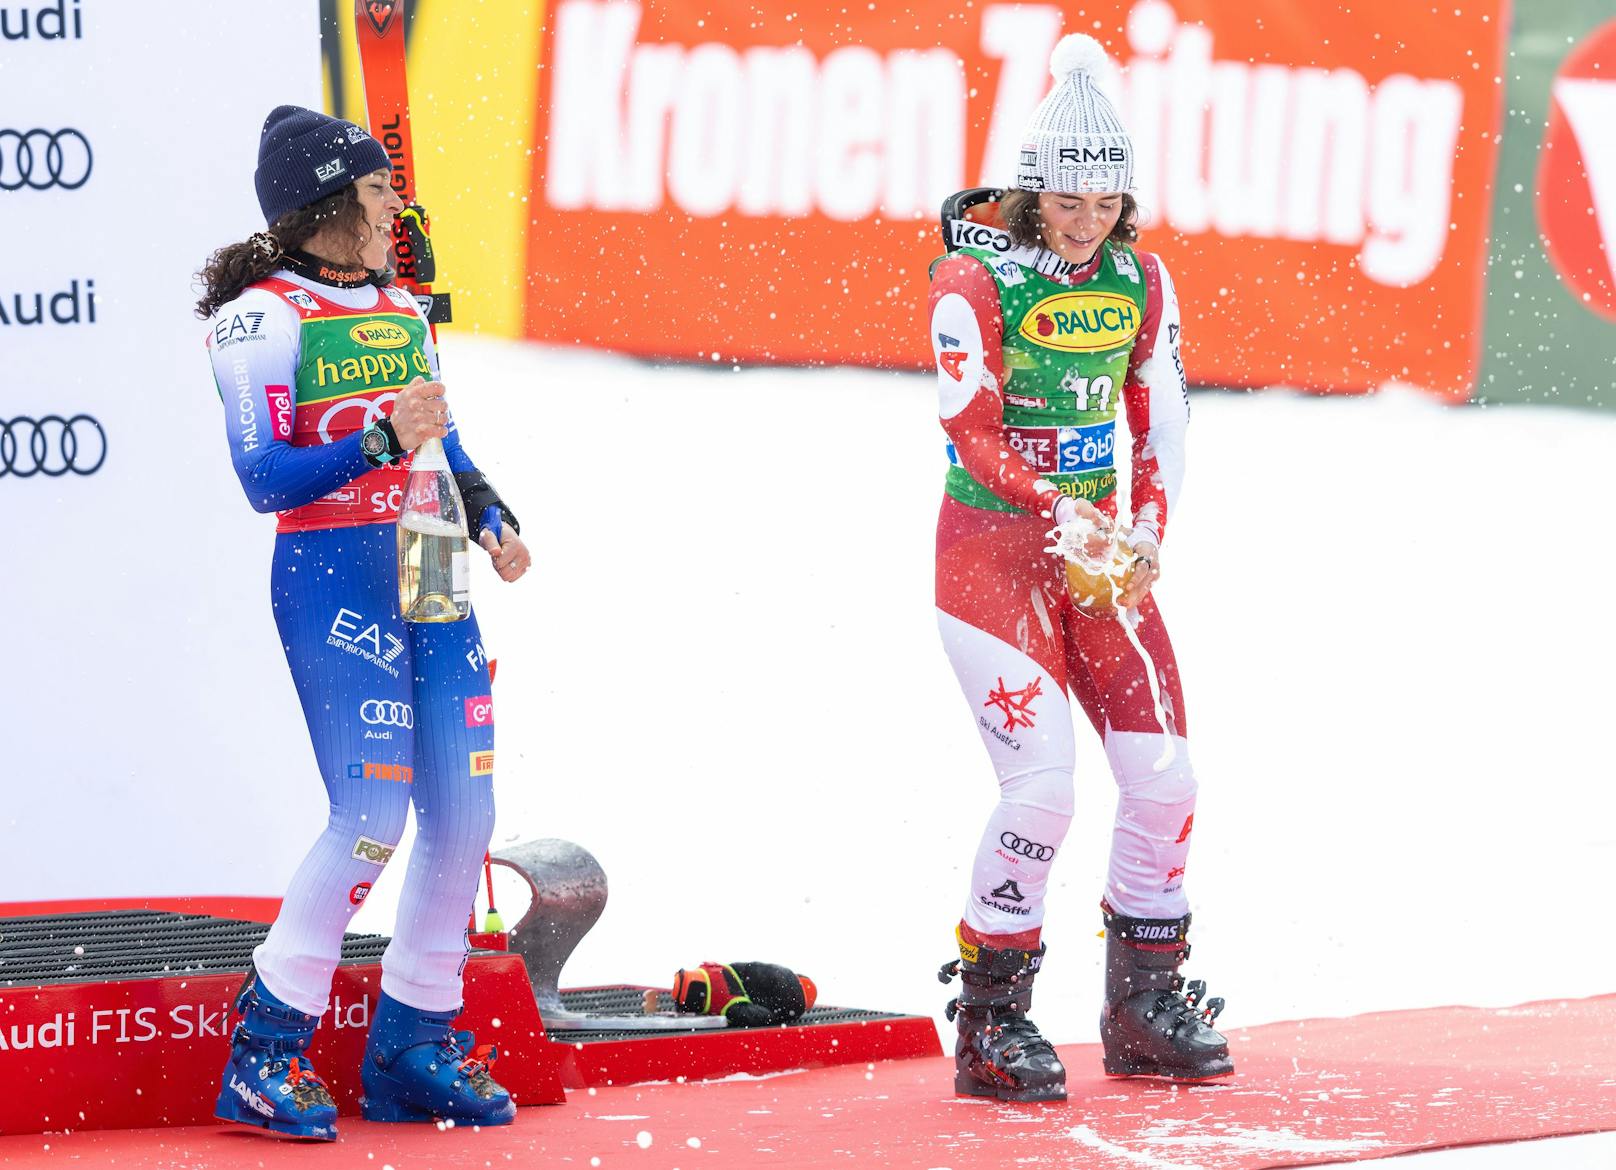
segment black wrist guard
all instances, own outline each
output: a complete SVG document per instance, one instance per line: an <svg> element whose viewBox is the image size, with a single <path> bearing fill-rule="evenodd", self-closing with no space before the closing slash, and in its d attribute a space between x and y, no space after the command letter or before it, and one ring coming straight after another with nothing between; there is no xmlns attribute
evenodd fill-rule
<svg viewBox="0 0 1616 1170"><path fill-rule="evenodd" d="M466 509L469 535L473 543L479 543L482 530L482 514L487 507L494 506L499 509L502 524L520 535L520 524L515 516L480 470L454 472L454 477Z"/></svg>

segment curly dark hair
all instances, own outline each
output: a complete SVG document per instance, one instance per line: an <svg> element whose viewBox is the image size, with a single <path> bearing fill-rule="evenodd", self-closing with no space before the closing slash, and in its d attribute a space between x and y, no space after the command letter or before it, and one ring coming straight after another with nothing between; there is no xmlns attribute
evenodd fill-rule
<svg viewBox="0 0 1616 1170"><path fill-rule="evenodd" d="M1014 189L1006 192L1000 200L999 211L1006 230L1018 245L1044 246L1043 224L1039 209L1039 192ZM1116 245L1137 243L1138 238L1137 221L1139 205L1131 194L1121 193L1121 214L1105 242Z"/></svg>
<svg viewBox="0 0 1616 1170"><path fill-rule="evenodd" d="M205 290L194 311L199 318L208 319L222 305L236 298L245 288L281 267L281 254L298 249L324 227L351 228L354 241L351 256L327 258L334 262L357 266L360 247L367 238L364 211L355 186L350 185L316 202L280 216L268 229L268 240L262 232L243 242L226 245L212 254L195 278Z"/></svg>

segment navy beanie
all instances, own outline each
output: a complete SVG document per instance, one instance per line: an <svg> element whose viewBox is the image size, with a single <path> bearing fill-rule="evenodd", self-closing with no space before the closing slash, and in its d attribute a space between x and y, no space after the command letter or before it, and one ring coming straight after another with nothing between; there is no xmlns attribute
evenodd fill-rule
<svg viewBox="0 0 1616 1170"><path fill-rule="evenodd" d="M272 224L283 214L305 207L346 187L374 170L392 167L384 146L357 125L300 107L282 104L266 117L261 137L255 180L256 192L267 224Z"/></svg>

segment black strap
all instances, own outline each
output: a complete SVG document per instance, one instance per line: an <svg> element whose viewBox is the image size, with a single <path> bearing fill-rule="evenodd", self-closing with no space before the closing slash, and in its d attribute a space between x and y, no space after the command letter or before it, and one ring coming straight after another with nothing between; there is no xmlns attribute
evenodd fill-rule
<svg viewBox="0 0 1616 1170"><path fill-rule="evenodd" d="M1169 919L1136 918L1123 915L1102 907L1106 932L1118 940L1135 944L1184 946L1187 942L1187 933L1192 917L1188 912L1180 918Z"/></svg>
<svg viewBox="0 0 1616 1170"><path fill-rule="evenodd" d="M454 471L454 477L467 512L468 530L473 543L479 543L482 530L481 519L485 509L492 505L499 509L502 524L520 535L520 525L516 517L481 471L474 469L470 471Z"/></svg>

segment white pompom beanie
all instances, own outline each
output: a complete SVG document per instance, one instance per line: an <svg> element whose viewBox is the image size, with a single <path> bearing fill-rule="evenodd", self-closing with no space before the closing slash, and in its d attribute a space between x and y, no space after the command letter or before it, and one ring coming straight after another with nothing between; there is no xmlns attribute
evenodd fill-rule
<svg viewBox="0 0 1616 1170"><path fill-rule="evenodd" d="M1036 110L1023 136L1015 185L1022 190L1074 193L1128 192L1133 187L1133 145L1113 106L1096 84L1096 76L1107 64L1107 53L1095 39L1082 33L1063 36L1051 55L1051 71L1057 82Z"/></svg>

